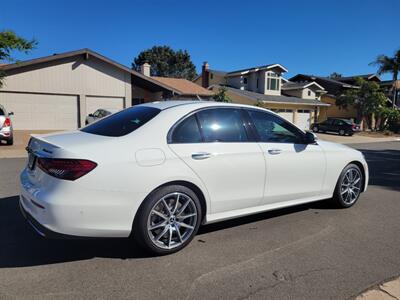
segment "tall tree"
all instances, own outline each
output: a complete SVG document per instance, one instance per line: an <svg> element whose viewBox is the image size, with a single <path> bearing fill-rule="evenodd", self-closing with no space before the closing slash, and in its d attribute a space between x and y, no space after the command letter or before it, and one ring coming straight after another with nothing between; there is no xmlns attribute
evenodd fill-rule
<svg viewBox="0 0 400 300"><path fill-rule="evenodd" d="M13 51L19 51L27 53L31 50L37 45L37 41L33 39L31 40L27 40L17 35L13 31L7 30L3 30L5 31L0 31L0 62L15 62L15 60L12 56ZM1 88L4 82L5 74L1 69L0 71L0 86Z"/></svg>
<svg viewBox="0 0 400 300"><path fill-rule="evenodd" d="M192 80L197 76L195 66L191 60L189 53L185 50L174 50L168 46L155 46L150 49L140 52L138 56L134 60L132 64L132 68L139 71L141 65L147 62L151 65L151 76L158 76L167 77L182 78Z"/></svg>
<svg viewBox="0 0 400 300"><path fill-rule="evenodd" d="M329 78L334 79L341 78L342 76L342 74L335 72L331 73L329 76Z"/></svg>
<svg viewBox="0 0 400 300"><path fill-rule="evenodd" d="M385 55L380 55L369 65L373 65L378 66L378 71L376 72L380 75L387 73L391 73L393 77L392 77L394 82L393 89L394 89L393 96L393 107L395 107L397 99L397 89L396 80L398 80L398 76L400 69L400 49L399 49L394 53L394 57L390 57Z"/></svg>
<svg viewBox="0 0 400 300"><path fill-rule="evenodd" d="M342 108L346 108L350 106L354 106L357 110L358 114L358 119L360 119L364 122L368 120L372 115L378 112L381 107L385 105L386 100L386 96L380 89L379 85L375 82L365 80L361 78L357 78L356 81L357 89L352 89L347 91L336 99L336 105Z"/></svg>

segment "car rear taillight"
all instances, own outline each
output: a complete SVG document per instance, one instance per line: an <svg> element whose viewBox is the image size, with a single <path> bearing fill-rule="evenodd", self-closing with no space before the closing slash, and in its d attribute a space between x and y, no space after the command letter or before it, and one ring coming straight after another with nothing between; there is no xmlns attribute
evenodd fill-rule
<svg viewBox="0 0 400 300"><path fill-rule="evenodd" d="M356 124L352 124L352 129L356 129Z"/></svg>
<svg viewBox="0 0 400 300"><path fill-rule="evenodd" d="M85 175L94 169L97 165L96 163L88 160L76 159L64 159L42 158L38 158L37 163L40 169L51 176L61 179L73 181Z"/></svg>
<svg viewBox="0 0 400 300"><path fill-rule="evenodd" d="M11 125L11 119L10 118L6 118L4 122L3 127L10 127Z"/></svg>

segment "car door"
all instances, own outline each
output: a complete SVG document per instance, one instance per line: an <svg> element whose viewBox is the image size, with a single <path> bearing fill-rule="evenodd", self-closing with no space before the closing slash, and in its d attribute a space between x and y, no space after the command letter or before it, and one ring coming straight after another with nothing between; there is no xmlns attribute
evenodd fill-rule
<svg viewBox="0 0 400 300"><path fill-rule="evenodd" d="M217 213L257 206L262 201L265 178L265 164L263 154L257 142L250 139L248 130L242 117L243 111L239 108L222 108L207 108L190 115L173 128L169 136L169 147L193 170L206 186L211 199L211 213Z"/></svg>
<svg viewBox="0 0 400 300"><path fill-rule="evenodd" d="M297 200L315 197L321 194L323 184L325 175L326 165L325 155L321 147L317 143L313 144L303 144L304 132L285 120L273 114L259 110L247 110L252 126L256 133L265 158L266 168L266 177L263 204L267 204L286 201Z"/></svg>
<svg viewBox="0 0 400 300"><path fill-rule="evenodd" d="M333 120L329 119L321 123L320 124L319 129L323 131L330 131L331 129L332 121Z"/></svg>

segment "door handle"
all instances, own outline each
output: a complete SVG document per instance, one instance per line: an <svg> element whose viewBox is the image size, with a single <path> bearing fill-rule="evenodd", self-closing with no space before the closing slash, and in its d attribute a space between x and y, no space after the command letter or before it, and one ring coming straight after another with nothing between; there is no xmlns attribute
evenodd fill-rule
<svg viewBox="0 0 400 300"><path fill-rule="evenodd" d="M201 160L206 159L211 157L212 155L211 153L203 152L195 152L197 153L192 153L192 159L199 160Z"/></svg>
<svg viewBox="0 0 400 300"><path fill-rule="evenodd" d="M282 151L281 149L269 149L268 152L269 154L274 155L280 154Z"/></svg>

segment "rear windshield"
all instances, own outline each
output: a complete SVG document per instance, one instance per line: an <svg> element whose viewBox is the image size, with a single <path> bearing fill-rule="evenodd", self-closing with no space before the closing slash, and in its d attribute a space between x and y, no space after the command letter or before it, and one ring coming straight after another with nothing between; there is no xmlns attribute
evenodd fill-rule
<svg viewBox="0 0 400 300"><path fill-rule="evenodd" d="M143 106L136 106L124 110L107 117L81 129L81 131L92 134L100 135L104 136L117 137L123 136L132 132L146 123L160 113L161 110L156 108Z"/></svg>

